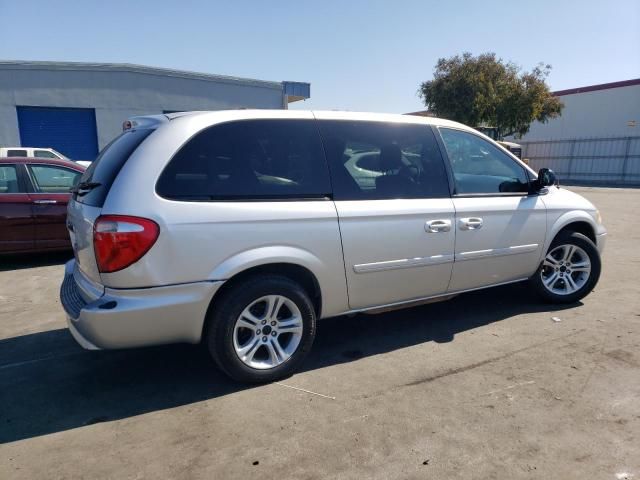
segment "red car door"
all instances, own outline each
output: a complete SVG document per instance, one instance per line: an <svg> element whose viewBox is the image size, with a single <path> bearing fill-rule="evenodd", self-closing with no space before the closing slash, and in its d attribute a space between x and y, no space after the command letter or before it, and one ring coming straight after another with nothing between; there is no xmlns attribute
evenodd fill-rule
<svg viewBox="0 0 640 480"><path fill-rule="evenodd" d="M70 196L69 190L76 182L82 171L56 165L30 163L27 166L34 190L30 195L35 226L35 247L39 250L71 248L70 240L66 225L67 206Z"/></svg>
<svg viewBox="0 0 640 480"><path fill-rule="evenodd" d="M34 249L34 220L32 214L32 206L30 198L16 164L0 163L0 253L14 253Z"/></svg>

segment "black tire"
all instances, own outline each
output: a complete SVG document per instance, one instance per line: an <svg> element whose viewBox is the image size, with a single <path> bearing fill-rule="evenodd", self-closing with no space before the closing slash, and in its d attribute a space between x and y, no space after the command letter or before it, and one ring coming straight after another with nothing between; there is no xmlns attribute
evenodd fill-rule
<svg viewBox="0 0 640 480"><path fill-rule="evenodd" d="M233 287L214 300L213 308L209 312L205 339L210 353L216 363L223 372L236 381L247 383L261 383L275 381L289 376L297 370L312 347L316 331L316 316L313 304L305 290L297 283L286 277L274 275L263 275L254 277ZM300 311L302 319L302 336L295 352L283 363L268 369L253 368L242 361L236 352L234 346L234 329L236 321L245 308L258 299L268 295L281 295L291 300Z"/></svg>
<svg viewBox="0 0 640 480"><path fill-rule="evenodd" d="M558 247L564 245L573 245L578 247L584 251L589 258L591 267L587 281L577 290L571 293L565 294L554 293L543 284L542 272L544 267L543 262L530 280L530 284L541 299L550 303L562 304L575 303L584 297L592 291L598 281L601 271L601 261L599 253L594 243L587 237L581 233L570 231L566 231L558 234L551 244L545 256Z"/></svg>

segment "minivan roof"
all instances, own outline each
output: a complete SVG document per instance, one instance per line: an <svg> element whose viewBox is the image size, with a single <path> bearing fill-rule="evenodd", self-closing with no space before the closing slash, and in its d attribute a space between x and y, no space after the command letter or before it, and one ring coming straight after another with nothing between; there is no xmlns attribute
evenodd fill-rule
<svg viewBox="0 0 640 480"><path fill-rule="evenodd" d="M300 113L305 112L310 113L318 119L340 120L338 119L355 120L389 121L395 122L443 125L463 125L449 120L433 117L422 117L399 114L345 111L302 110L264 109L232 109L228 110L204 111L189 111L163 114L163 116L170 120L187 116L202 116L214 114L221 115L232 112L235 116L242 112L248 117L256 115L262 118L268 117L270 113L276 118L300 118ZM148 117L161 117L159 115Z"/></svg>
<svg viewBox="0 0 640 480"><path fill-rule="evenodd" d="M313 115L318 119L329 120L362 120L377 121L392 122L436 125L447 126L456 126L466 128L470 128L462 124L448 120L434 117L422 117L409 115L399 114L364 112L338 111L312 111Z"/></svg>
<svg viewBox="0 0 640 480"><path fill-rule="evenodd" d="M465 129L472 129L460 123L435 117L425 117L397 114L365 112L337 111L326 111L267 109L237 109L233 110L201 111L189 111L163 114L159 115L137 116L129 119L133 124L133 126L146 127L158 126L162 123L180 118L187 117L191 118L207 116L216 117L218 121L228 115L230 119L249 118L289 118L296 119L313 116L317 119L330 120L354 120L377 121L420 124L427 124L443 126L453 126Z"/></svg>

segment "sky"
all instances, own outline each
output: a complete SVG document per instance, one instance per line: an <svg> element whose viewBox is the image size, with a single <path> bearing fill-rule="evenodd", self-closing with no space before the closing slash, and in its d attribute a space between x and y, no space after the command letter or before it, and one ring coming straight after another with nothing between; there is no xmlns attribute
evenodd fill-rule
<svg viewBox="0 0 640 480"><path fill-rule="evenodd" d="M529 70L541 61L554 67L548 79L552 91L640 77L640 0L526 1L331 0L210 1L172 0L84 0L72 1L0 0L0 59L130 63L276 81L287 80L311 82L311 99L293 104L289 108L368 111L403 113L424 109L417 92L421 82L431 79L437 59L468 51L477 54L490 51Z"/></svg>

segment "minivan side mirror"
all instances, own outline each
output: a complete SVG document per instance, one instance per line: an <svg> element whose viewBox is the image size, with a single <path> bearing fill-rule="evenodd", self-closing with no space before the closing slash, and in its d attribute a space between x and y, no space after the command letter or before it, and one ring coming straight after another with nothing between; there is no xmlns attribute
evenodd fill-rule
<svg viewBox="0 0 640 480"><path fill-rule="evenodd" d="M557 177L553 170L546 168L541 168L538 173L538 177L535 183L536 190L540 190L546 187L554 185L558 183Z"/></svg>

